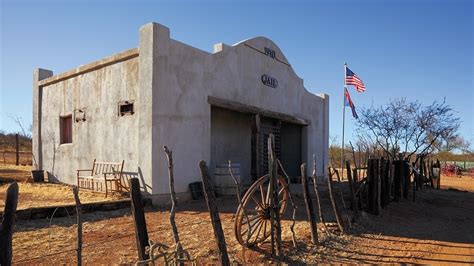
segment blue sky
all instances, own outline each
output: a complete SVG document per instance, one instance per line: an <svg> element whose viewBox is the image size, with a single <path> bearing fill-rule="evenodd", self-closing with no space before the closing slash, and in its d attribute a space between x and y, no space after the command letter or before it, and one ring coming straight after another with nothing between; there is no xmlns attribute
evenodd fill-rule
<svg viewBox="0 0 474 266"><path fill-rule="evenodd" d="M172 38L210 52L215 43L233 44L249 37L265 36L273 40L282 50L309 91L316 93L324 92L330 94L330 135L340 137L342 125L343 62L348 62L350 68L364 80L368 91L357 94L354 89L350 90L353 101L357 107L383 104L396 97L405 97L428 104L435 100L445 99L455 110L462 121L460 133L467 139L474 143L474 104L473 0L438 0L336 1L195 1L20 1L10 1L0 0L1 17L0 116L0 128L9 132L19 130L10 118L10 114L21 116L28 126L32 118L32 73L34 69L40 67L52 70L57 74L78 66L138 45L138 28L149 21L158 22L170 28ZM351 117L350 110L346 110L346 135L350 140L354 131L354 121Z"/></svg>

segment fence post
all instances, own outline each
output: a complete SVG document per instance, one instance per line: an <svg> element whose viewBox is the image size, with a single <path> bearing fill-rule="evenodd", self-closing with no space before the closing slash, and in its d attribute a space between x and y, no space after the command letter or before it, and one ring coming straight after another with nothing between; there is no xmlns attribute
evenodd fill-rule
<svg viewBox="0 0 474 266"><path fill-rule="evenodd" d="M270 206L271 226L271 241L272 255L279 257L282 255L281 229L280 216L280 211L278 195L279 190L278 185L278 175L277 160L275 150L275 138L273 134L269 134L267 145L268 149L268 160L269 174L270 188L271 202ZM276 242L276 254L275 254L274 243Z"/></svg>
<svg viewBox="0 0 474 266"><path fill-rule="evenodd" d="M322 224L328 236L330 235L330 233L325 223L325 222L321 207L321 200L320 198L318 186L316 172L316 159L314 153L313 155L313 172L312 176L313 182L314 191L315 191L318 208L318 213L320 221Z"/></svg>
<svg viewBox="0 0 474 266"><path fill-rule="evenodd" d="M350 163L347 159L346 164L346 169L350 191L351 202L354 215L354 217L357 221L358 217L358 205L355 194L355 186L354 181L352 177L352 173L350 165Z"/></svg>
<svg viewBox="0 0 474 266"><path fill-rule="evenodd" d="M75 186L72 187L72 193L73 191L76 206L77 220L77 265L80 266L82 265L82 230L81 209L81 204L78 193L78 188Z"/></svg>
<svg viewBox="0 0 474 266"><path fill-rule="evenodd" d="M301 165L301 178L303 189L303 195L306 207L307 214L309 223L310 223L311 235L312 243L316 245L318 243L317 226L316 219L312 202L308 187L308 181L306 175L306 164L304 163L302 164Z"/></svg>
<svg viewBox="0 0 474 266"><path fill-rule="evenodd" d="M407 160L403 160L402 163L402 172L401 170L403 180L404 180L403 192L403 196L406 200L408 198L410 183L410 175L408 162Z"/></svg>
<svg viewBox="0 0 474 266"><path fill-rule="evenodd" d="M145 216L143 208L143 204L140 189L140 184L138 178L130 178L130 189L131 205L132 213L134 221L136 238L139 260L145 260L150 257L145 253L145 248L149 245L147 228L146 223Z"/></svg>
<svg viewBox="0 0 474 266"><path fill-rule="evenodd" d="M17 182L13 182L8 188L6 192L6 197L4 210L3 214L3 218L0 231L0 265L11 265L12 259L12 241L13 229L15 221L15 214L17 206L18 200L18 192L19 190Z"/></svg>
<svg viewBox="0 0 474 266"><path fill-rule="evenodd" d="M438 191L440 189L441 181L441 165L439 159L436 159L436 165L439 169L439 173L437 181L437 187Z"/></svg>
<svg viewBox="0 0 474 266"><path fill-rule="evenodd" d="M376 202L376 213L379 214L380 214L381 210L381 181L383 172L381 171L382 165L381 166L382 160L380 159L376 159L376 170L375 172L377 177L376 180L376 196L375 194Z"/></svg>
<svg viewBox="0 0 474 266"><path fill-rule="evenodd" d="M332 178L331 167L328 167L328 186L329 194L333 209L336 219L338 226L342 234L344 234L344 227L342 219L336 202L333 194L332 185Z"/></svg>
<svg viewBox="0 0 474 266"><path fill-rule="evenodd" d="M167 158L168 163L169 185L171 199L171 203L170 216L169 218L173 233L175 244L178 250L178 245L180 245L180 242L178 230L175 221L175 215L177 203L176 195L174 185L173 159L171 150L169 150L167 146L164 146L163 148Z"/></svg>
<svg viewBox="0 0 474 266"><path fill-rule="evenodd" d="M210 215L211 221L213 228L214 234L217 244L221 265L225 266L230 265L226 245L225 237L223 232L218 209L216 203L214 191L211 183L207 165L206 166L206 161L202 160L199 162L199 166L201 173L202 180L204 188L204 192L206 201Z"/></svg>
<svg viewBox="0 0 474 266"><path fill-rule="evenodd" d="M20 165L19 164L19 134L17 134L19 133L15 134L15 139L16 155L16 166Z"/></svg>
<svg viewBox="0 0 474 266"><path fill-rule="evenodd" d="M394 166L394 199L395 201L399 201L401 197L401 189L402 181L401 183L402 169L402 162L401 160L397 160L393 162Z"/></svg>

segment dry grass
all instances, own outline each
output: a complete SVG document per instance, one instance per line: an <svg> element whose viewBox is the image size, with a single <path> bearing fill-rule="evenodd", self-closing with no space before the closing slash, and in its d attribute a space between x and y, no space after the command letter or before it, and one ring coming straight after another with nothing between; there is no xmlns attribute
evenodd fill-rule
<svg viewBox="0 0 474 266"><path fill-rule="evenodd" d="M455 189L463 191L467 191L474 192L474 177L468 176L459 176L461 177L455 176L442 176L441 181L441 187L445 189Z"/></svg>
<svg viewBox="0 0 474 266"><path fill-rule="evenodd" d="M60 184L40 183L29 183L19 182L19 196L18 209L24 209L36 207L57 206L70 204L74 204L74 199L71 188L70 186ZM104 194L98 193L93 193L88 191L80 190L79 195L82 203L98 202L109 201L124 198L117 195L109 195L106 199ZM0 209L4 208L5 192L8 187L8 184L2 184L0 187Z"/></svg>
<svg viewBox="0 0 474 266"><path fill-rule="evenodd" d="M63 184L41 183L31 183L31 166L16 166L12 164L9 164L4 166L0 166L0 180L6 180L27 181L25 182L19 182L19 196L18 209L24 209L36 207L59 206L69 204L74 204L74 200L71 187ZM105 198L105 195L100 193L94 193L84 190L80 190L79 195L82 203L99 202L114 200L124 198L117 195L112 195ZM5 192L8 187L8 183L0 183L0 209L3 210L5 197Z"/></svg>

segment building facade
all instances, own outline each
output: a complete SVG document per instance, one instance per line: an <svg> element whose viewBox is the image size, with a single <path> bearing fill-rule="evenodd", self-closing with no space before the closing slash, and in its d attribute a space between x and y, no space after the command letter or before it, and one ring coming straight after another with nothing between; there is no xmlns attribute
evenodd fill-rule
<svg viewBox="0 0 474 266"><path fill-rule="evenodd" d="M282 52L275 43L264 37L251 38L231 46L221 43L214 45L214 53L208 53L172 39L168 28L156 23L150 23L141 27L139 33L139 48L134 48L58 75L49 70L39 69L34 72L33 97L33 152L39 168L47 171L50 179L72 184L76 184L76 170L90 168L93 160L106 161L125 161L125 172L130 176L137 176L141 181L144 194L157 201L169 193L167 163L163 148L164 144L173 150L176 192L184 199L188 194L188 184L200 180L198 161L203 160L207 161L212 174L216 166L231 161L240 165L240 174L244 183L249 184L257 177L266 173L266 139L271 132L276 135L277 153L290 175L299 176L299 165L304 162L312 166L312 154L316 155L318 175L323 177L328 160L329 96L325 94L314 95L305 89L302 79L298 77Z"/></svg>

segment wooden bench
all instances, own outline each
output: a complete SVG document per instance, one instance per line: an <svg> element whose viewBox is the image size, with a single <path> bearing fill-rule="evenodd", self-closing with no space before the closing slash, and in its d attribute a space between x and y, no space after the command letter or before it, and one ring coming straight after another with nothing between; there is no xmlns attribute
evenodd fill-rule
<svg viewBox="0 0 474 266"><path fill-rule="evenodd" d="M122 184L122 179L124 160L120 162L98 162L95 158L92 165L92 169L81 169L77 170L77 184L78 188L86 189L103 192L103 185L105 188L105 197L107 197L109 191L118 192L123 192L123 189L129 190Z"/></svg>

